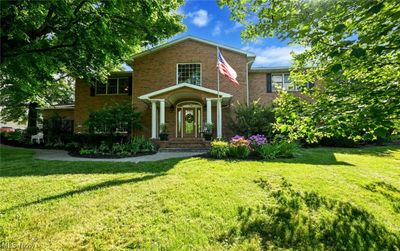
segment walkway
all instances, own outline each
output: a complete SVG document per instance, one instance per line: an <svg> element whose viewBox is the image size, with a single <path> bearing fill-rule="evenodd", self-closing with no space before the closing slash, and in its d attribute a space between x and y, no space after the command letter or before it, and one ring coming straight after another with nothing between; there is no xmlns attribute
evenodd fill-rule
<svg viewBox="0 0 400 251"><path fill-rule="evenodd" d="M68 154L67 151L61 150L37 149L25 148L21 148L3 145L0 145L1 148L6 148L25 149L35 151L36 153L34 157L35 159L46 160L72 161L86 161L97 162L101 161L106 162L131 162L135 163L142 162L156 161L168 159L173 158L179 158L196 156L204 153L204 151L194 152L159 152L155 154L151 155L147 155L135 157L131 157L116 159L98 159L77 157L73 157Z"/></svg>

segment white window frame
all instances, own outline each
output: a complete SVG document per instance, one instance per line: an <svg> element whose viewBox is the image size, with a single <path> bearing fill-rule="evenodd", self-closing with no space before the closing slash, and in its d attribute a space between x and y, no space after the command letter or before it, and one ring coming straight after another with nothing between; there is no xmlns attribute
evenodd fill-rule
<svg viewBox="0 0 400 251"><path fill-rule="evenodd" d="M97 91L98 83L96 83L95 88L95 96L113 95L129 95L129 89L127 93L119 93L119 85L120 79L128 79L128 90L129 88L129 77L124 77L120 76L122 77L111 77L107 79L107 83L105 85L106 89L106 93L98 94ZM117 79L117 93L108 94L108 80L110 80L111 79Z"/></svg>
<svg viewBox="0 0 400 251"><path fill-rule="evenodd" d="M179 82L179 74L178 76L179 65L183 65L194 64L200 65L200 84L196 86L202 86L202 63L196 62L188 62L186 63L177 63L176 66L176 83L178 86ZM188 84L190 84L189 82Z"/></svg>
<svg viewBox="0 0 400 251"><path fill-rule="evenodd" d="M271 74L271 81L272 91L274 92L278 91L277 90L274 85L272 81L273 74L274 75L281 75L282 79L282 87L281 85L282 90L285 90L289 92L299 92L299 91L296 85L294 85L294 88L290 90L287 89L287 90L283 88L286 82L285 81L285 74L288 74L290 78L290 72L281 72L283 73L278 72L274 73L276 72L272 73ZM290 84L290 82L289 82L286 84Z"/></svg>

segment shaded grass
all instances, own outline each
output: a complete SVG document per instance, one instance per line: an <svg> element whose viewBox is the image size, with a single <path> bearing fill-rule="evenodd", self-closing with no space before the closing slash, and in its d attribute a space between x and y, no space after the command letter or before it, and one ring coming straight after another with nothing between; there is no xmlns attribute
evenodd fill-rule
<svg viewBox="0 0 400 251"><path fill-rule="evenodd" d="M339 148L319 148L302 150L299 157L270 162L248 161L228 161L197 158L177 159L145 163L77 162L44 161L32 159L33 152L29 150L1 149L0 176L0 243L31 243L33 239L38 250L117 249L194 249L198 250L291 248L296 249L395 249L399 239L400 227L399 201L400 197L400 146L349 149Z"/></svg>

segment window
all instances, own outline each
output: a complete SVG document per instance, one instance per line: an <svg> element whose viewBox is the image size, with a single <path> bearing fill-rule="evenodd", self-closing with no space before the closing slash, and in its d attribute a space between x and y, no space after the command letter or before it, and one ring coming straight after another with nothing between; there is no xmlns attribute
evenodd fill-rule
<svg viewBox="0 0 400 251"><path fill-rule="evenodd" d="M109 78L106 84L102 83L100 83L96 84L96 95L111 95L124 94L128 94L129 86L129 78L127 77L119 77L117 78Z"/></svg>
<svg viewBox="0 0 400 251"><path fill-rule="evenodd" d="M178 64L177 67L177 84L186 83L201 86L201 64L195 63L197 64Z"/></svg>
<svg viewBox="0 0 400 251"><path fill-rule="evenodd" d="M271 74L272 86L272 91L277 91L277 89L282 88L283 90L292 91L298 91L298 89L292 82L289 77L290 77L290 74L288 73L273 73Z"/></svg>

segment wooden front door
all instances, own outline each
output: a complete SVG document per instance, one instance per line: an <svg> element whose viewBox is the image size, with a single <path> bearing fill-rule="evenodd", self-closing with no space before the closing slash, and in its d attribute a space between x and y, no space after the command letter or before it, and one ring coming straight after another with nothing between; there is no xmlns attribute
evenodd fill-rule
<svg viewBox="0 0 400 251"><path fill-rule="evenodd" d="M196 109L192 108L183 108L183 137L186 138L193 138L195 137L196 123Z"/></svg>

